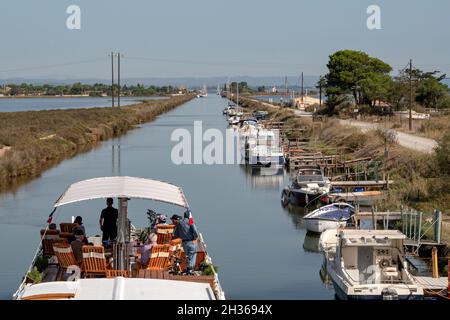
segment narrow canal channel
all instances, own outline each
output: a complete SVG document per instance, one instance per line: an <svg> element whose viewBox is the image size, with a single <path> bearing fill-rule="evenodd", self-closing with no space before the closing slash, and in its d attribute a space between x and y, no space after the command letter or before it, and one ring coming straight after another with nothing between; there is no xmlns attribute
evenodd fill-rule
<svg viewBox="0 0 450 320"><path fill-rule="evenodd" d="M227 124L221 113L227 102L214 94L206 98L193 100L120 138L104 142L96 149L65 161L57 167L47 171L39 178L21 187L13 193L6 193L0 196L0 299L10 299L20 282L23 274L31 261L39 240L39 230L45 224L53 203L69 184L88 178L115 175L141 176L171 182L182 187L190 204L197 226L204 237L214 264L218 266L221 283L228 299L334 299L334 291L324 285L319 274L324 257L318 252L318 238L306 237L306 230L302 228L299 215L282 208L280 201L281 190L288 182L288 176L284 174L274 176L254 175L240 165L174 165L170 158L172 147L176 144L170 141L171 132L179 127L192 131L194 121L202 120L204 130L208 128L226 129ZM82 215L88 236L101 233L98 226L99 213L104 206L104 201L90 201L68 206L56 214L55 222L70 221L71 216ZM151 208L171 216L173 208L149 202L132 200L130 204L129 217L136 226L147 226L145 210Z"/></svg>

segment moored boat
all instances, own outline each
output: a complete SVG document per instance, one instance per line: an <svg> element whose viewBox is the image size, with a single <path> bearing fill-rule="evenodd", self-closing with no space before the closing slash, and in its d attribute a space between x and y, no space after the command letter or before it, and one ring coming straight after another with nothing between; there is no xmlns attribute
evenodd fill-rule
<svg viewBox="0 0 450 320"><path fill-rule="evenodd" d="M325 177L323 172L318 166L304 166L299 169L290 186L283 189L281 199L283 206L287 206L289 204L296 206L306 206L312 203L319 201L322 196L326 195L330 191L331 185L329 179Z"/></svg>
<svg viewBox="0 0 450 320"><path fill-rule="evenodd" d="M326 255L327 261L327 271L332 280L336 295L341 299L346 300L354 299L375 300L422 300L424 295L422 287L418 285L407 269L407 264L404 253L404 241L407 237L398 230L339 230L335 250L329 248Z"/></svg>
<svg viewBox="0 0 450 320"><path fill-rule="evenodd" d="M355 208L347 203L335 203L333 204L327 205L315 210L304 217L304 224L306 229L311 232L317 233L321 233L326 230L330 229L334 229L345 226L347 222L355 212Z"/></svg>
<svg viewBox="0 0 450 320"><path fill-rule="evenodd" d="M90 239L96 245L83 245L82 250L82 263L78 262L62 230L68 223L60 223L61 230L43 229L41 243L29 269L13 298L19 300L62 299L116 299L120 300L131 299L168 299L172 300L185 299L200 299L213 300L226 298L200 232L196 241L197 249L194 275L182 274L182 265L188 263L181 245L181 239L172 239L173 225L157 227L158 245L153 245L148 265L142 263L138 249L142 249L135 229L128 218L128 202L133 199L152 200L170 205L173 213L177 207L185 217L189 217L189 225L194 223L185 195L180 187L162 181L140 178L117 176L91 179L72 184L55 202L53 211L49 218L50 223L57 208L83 201L108 198L118 198L117 240L103 242L99 238ZM31 272L35 272L44 258L50 262L43 272L44 276L42 281L29 282ZM150 231L143 227L140 234Z"/></svg>

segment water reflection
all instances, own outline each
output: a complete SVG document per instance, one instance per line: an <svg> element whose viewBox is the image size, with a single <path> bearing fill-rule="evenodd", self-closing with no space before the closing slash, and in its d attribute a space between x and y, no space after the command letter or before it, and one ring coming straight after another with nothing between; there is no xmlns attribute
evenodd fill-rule
<svg viewBox="0 0 450 320"><path fill-rule="evenodd" d="M321 267L319 271L319 275L322 282L328 290L329 289L333 289L333 286L331 278L328 273L327 270L327 261L324 254L323 262Z"/></svg>
<svg viewBox="0 0 450 320"><path fill-rule="evenodd" d="M242 165L241 168L245 171L246 179L251 187L255 189L275 190L279 190L283 184L284 178L284 169L281 167L267 167L254 167L247 165Z"/></svg>
<svg viewBox="0 0 450 320"><path fill-rule="evenodd" d="M305 236L304 242L303 245L304 250L308 252L320 253L321 252L320 247L320 234L315 233L307 232Z"/></svg>

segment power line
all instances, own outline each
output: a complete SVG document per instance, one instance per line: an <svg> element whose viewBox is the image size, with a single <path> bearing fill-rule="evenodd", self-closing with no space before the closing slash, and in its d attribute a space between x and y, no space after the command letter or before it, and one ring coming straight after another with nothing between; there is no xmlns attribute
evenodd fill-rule
<svg viewBox="0 0 450 320"><path fill-rule="evenodd" d="M43 69L59 67L63 67L67 66L96 62L100 61L104 61L107 59L105 58L94 58L96 59L91 59L75 61L63 63L47 65L35 66L31 67L27 67L12 69L0 70L0 73L4 73L22 71L36 70Z"/></svg>

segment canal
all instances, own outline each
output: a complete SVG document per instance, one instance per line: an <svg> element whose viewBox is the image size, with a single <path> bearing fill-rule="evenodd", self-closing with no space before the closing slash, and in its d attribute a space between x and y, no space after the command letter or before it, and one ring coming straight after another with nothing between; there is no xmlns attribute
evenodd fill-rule
<svg viewBox="0 0 450 320"><path fill-rule="evenodd" d="M221 283L228 299L334 299L334 291L323 284L319 273L323 260L322 254L318 253L318 239L306 235L306 230L302 228L301 215L289 211L280 205L281 190L288 182L288 176L283 172L275 176L272 172L252 172L240 165L174 165L171 160L171 151L175 143L170 141L171 133L178 128L193 130L194 121L203 121L203 129L216 128L225 131L227 124L221 113L227 102L214 94L205 98L195 99L123 136L103 143L95 149L68 160L47 171L39 178L12 192L2 194L0 198L0 298L9 299L18 286L24 273L31 261L39 241L39 231L45 224L54 202L70 183L89 178L114 175L138 176L168 181L182 187L187 197L197 225L204 237L214 264L218 266ZM100 200L80 203L66 206L55 214L55 222L70 221L71 216L82 215L88 236L99 234L98 219L105 202ZM129 217L136 226L147 226L146 209L150 208L170 216L175 210L169 206L146 201L131 200L129 210Z"/></svg>
<svg viewBox="0 0 450 320"><path fill-rule="evenodd" d="M52 97L26 98L20 97L18 98L0 98L0 112L32 111L44 110L65 109L83 108L106 107L111 106L111 97ZM120 105L122 106L139 103L143 100L154 100L167 99L167 97L151 96L153 97L121 97ZM117 105L117 99L114 104Z"/></svg>

